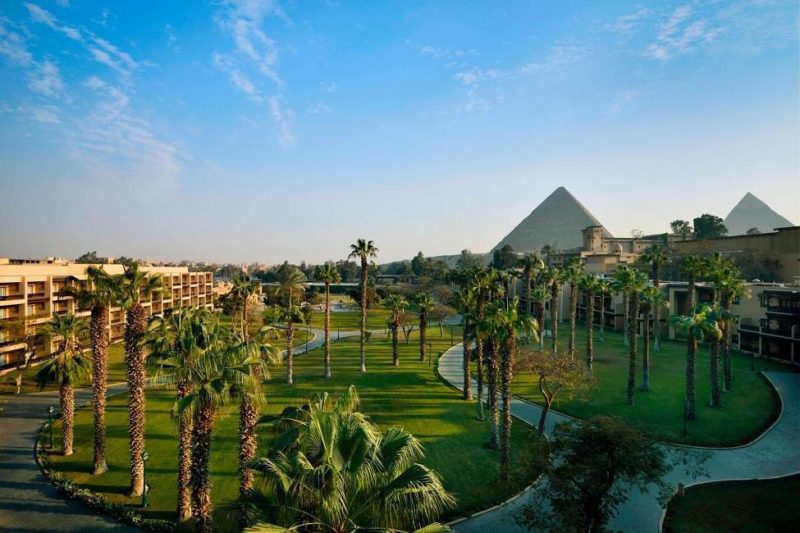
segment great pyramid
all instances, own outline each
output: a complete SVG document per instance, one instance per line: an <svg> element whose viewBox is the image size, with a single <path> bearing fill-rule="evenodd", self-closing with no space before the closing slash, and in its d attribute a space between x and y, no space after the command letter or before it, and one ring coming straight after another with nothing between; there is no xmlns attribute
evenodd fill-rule
<svg viewBox="0 0 800 533"><path fill-rule="evenodd" d="M565 187L559 187L543 201L504 238L494 247L492 251L500 248L509 243L516 252L539 252L542 247L549 244L563 250L583 246L582 230L590 226L603 226ZM603 228L604 236L608 238L612 237L610 233Z"/></svg>
<svg viewBox="0 0 800 533"><path fill-rule="evenodd" d="M748 192L744 196L731 211L723 221L728 230L729 236L746 234L749 229L756 228L762 233L770 232L777 228L782 227L793 226L792 222L777 213L765 203L754 195Z"/></svg>

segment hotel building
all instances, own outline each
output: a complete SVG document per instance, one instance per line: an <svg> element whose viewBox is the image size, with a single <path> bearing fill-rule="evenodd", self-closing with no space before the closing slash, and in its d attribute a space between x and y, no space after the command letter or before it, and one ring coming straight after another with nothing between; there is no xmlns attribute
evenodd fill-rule
<svg viewBox="0 0 800 533"><path fill-rule="evenodd" d="M70 285L86 283L88 265L50 258L45 260L12 260L0 257L0 373L27 362L35 363L51 355L56 347L53 341L42 334L43 327L54 314L74 313L88 317L90 310L78 308L77 303L73 298L60 295L61 290ZM213 309L213 274L209 272L189 272L188 267L154 267L142 266L140 270L163 277L164 289L142 302L149 316L162 314L171 309L202 307ZM125 315L123 308L111 307L109 317L109 334L112 342L123 339ZM123 274L123 266L118 264L99 264L109 274Z"/></svg>

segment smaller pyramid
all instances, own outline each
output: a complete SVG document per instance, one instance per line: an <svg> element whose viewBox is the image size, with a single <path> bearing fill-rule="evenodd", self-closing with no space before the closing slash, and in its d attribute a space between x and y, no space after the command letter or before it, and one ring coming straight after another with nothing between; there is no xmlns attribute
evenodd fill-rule
<svg viewBox="0 0 800 533"><path fill-rule="evenodd" d="M758 228L758 232L765 233L771 232L776 228L795 225L787 219L776 212L765 203L754 195L748 192L744 196L731 211L723 221L728 230L728 235L730 236L746 234L751 228Z"/></svg>
<svg viewBox="0 0 800 533"><path fill-rule="evenodd" d="M583 236L582 231L589 226L603 226L565 187L559 187L544 200L504 238L491 250L494 251L509 243L516 252L539 252L544 245L554 245L561 250L579 247L583 245ZM603 227L603 237L611 238L610 233Z"/></svg>

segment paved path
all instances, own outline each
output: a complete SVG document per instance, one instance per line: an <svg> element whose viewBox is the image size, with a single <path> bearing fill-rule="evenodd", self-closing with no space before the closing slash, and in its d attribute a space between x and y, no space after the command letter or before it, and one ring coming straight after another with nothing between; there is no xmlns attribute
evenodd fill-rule
<svg viewBox="0 0 800 533"><path fill-rule="evenodd" d="M707 449L702 451L709 454L704 466L709 473L708 477L694 479L678 466L667 476L667 480L676 487L679 482L687 485L726 480L743 480L786 476L800 472L800 449L797 444L800 433L800 373L765 372L765 376L775 387L782 401L782 412L777 422L756 440L743 447ZM634 490L609 525L611 529L628 532L658 532L664 510L657 500L657 491L651 490L647 495ZM519 508L530 502L530 492L526 491L504 505L469 519L454 523L453 528L461 533L491 531L517 532L526 531L514 524L510 517L518 513ZM439 370L444 379L459 390L463 381L462 359L463 347L458 345L445 352L439 361ZM511 403L512 414L517 418L533 426L538 424L542 408L514 397ZM547 417L546 434L551 434L554 425L570 418L552 410Z"/></svg>
<svg viewBox="0 0 800 533"><path fill-rule="evenodd" d="M94 515L85 507L77 502L65 500L42 474L35 460L34 445L42 426L47 420L47 407L52 406L59 408L58 391L3 397L7 402L0 417L0 532L62 531L93 531L113 528L124 531L136 531L122 525L114 519L100 515ZM311 328L310 332L315 336L308 344L308 350L313 350L324 345L324 331ZM76 404L81 405L91 401L91 389L81 389L76 392ZM124 393L128 390L125 382L108 386L107 397ZM306 352L306 345L295 346L295 355L300 356ZM341 338L358 334L358 332L342 332Z"/></svg>

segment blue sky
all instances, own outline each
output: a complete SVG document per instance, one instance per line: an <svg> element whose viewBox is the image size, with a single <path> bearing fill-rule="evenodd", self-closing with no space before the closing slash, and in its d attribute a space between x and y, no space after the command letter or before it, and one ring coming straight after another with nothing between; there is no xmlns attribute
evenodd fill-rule
<svg viewBox="0 0 800 533"><path fill-rule="evenodd" d="M615 235L628 236L631 229L666 231L669 221L710 212L723 217L748 190L794 222L800 223L800 98L798 94L798 12L794 1L596 2L382 2L233 0L205 2L90 2L78 0L35 0L0 3L0 185L4 201L0 221L0 255L73 257L90 248L103 255L223 261L317 261L344 256L349 243L362 236L376 240L383 261L409 257L421 249L428 255L488 250L557 186L566 185Z"/></svg>

